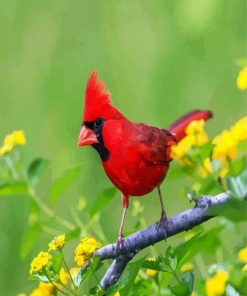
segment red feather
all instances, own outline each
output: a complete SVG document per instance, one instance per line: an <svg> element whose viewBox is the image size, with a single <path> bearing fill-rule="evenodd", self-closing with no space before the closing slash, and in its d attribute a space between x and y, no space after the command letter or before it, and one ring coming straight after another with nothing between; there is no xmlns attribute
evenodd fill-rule
<svg viewBox="0 0 247 296"><path fill-rule="evenodd" d="M171 125L167 128L176 138L178 142L179 141L183 138L185 137L185 130L189 123L195 120L197 120L202 119L206 121L212 117L213 117L213 113L210 111L198 110L194 110L192 111L187 113L182 116L178 119Z"/></svg>
<svg viewBox="0 0 247 296"><path fill-rule="evenodd" d="M122 116L119 110L112 106L111 101L111 96L110 92L106 88L104 82L98 79L98 74L95 69L91 74L88 81L86 88L85 99L84 112L83 117L84 121L94 121L97 117L112 118L118 118Z"/></svg>

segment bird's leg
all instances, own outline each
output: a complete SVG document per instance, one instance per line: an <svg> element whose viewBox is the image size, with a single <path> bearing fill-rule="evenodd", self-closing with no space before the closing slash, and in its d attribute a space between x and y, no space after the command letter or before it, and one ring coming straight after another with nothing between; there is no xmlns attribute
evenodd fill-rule
<svg viewBox="0 0 247 296"><path fill-rule="evenodd" d="M121 222L119 230L117 244L117 248L122 249L124 249L124 244L123 229L125 218L127 212L128 204L129 206L128 200L128 196L127 196L122 193L122 197L123 211Z"/></svg>
<svg viewBox="0 0 247 296"><path fill-rule="evenodd" d="M127 210L127 208L124 208L123 211L121 222L119 230L117 244L117 248L123 249L124 245L123 229L124 222Z"/></svg>
<svg viewBox="0 0 247 296"><path fill-rule="evenodd" d="M165 209L160 188L160 186L157 186L159 196L161 207L161 215L160 222L160 226L163 226L165 233L165 240L167 236L168 225L168 221Z"/></svg>

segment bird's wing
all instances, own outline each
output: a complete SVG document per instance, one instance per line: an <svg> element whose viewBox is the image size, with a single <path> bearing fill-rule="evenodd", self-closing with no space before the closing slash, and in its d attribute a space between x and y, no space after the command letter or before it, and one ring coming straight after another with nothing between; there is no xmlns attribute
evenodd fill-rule
<svg viewBox="0 0 247 296"><path fill-rule="evenodd" d="M160 129L142 124L138 124L136 131L138 143L138 150L142 157L147 161L155 164L158 163L162 163L171 161L171 146L176 144L175 137L168 131L164 129Z"/></svg>

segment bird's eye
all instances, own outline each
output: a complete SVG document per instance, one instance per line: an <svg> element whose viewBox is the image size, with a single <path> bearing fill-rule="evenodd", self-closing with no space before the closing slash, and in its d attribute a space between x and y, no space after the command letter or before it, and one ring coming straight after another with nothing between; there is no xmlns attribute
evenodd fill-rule
<svg viewBox="0 0 247 296"><path fill-rule="evenodd" d="M100 127L101 126L103 122L102 118L97 118L95 121L95 125L96 127Z"/></svg>

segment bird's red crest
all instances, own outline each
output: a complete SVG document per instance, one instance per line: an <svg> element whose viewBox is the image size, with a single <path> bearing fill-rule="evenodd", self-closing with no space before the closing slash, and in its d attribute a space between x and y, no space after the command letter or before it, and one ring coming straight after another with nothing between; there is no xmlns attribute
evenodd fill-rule
<svg viewBox="0 0 247 296"><path fill-rule="evenodd" d="M103 81L99 80L98 79L98 74L96 70L94 70L91 74L88 81L86 89L84 110L83 119L85 121L92 121L96 119L98 117L102 117L106 119L110 117L116 117L116 115L121 113L118 110L112 106L110 97L112 96L106 88Z"/></svg>

